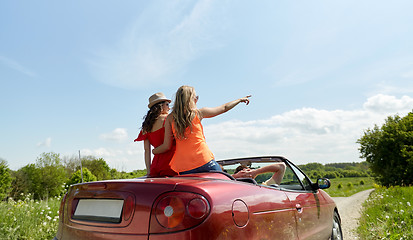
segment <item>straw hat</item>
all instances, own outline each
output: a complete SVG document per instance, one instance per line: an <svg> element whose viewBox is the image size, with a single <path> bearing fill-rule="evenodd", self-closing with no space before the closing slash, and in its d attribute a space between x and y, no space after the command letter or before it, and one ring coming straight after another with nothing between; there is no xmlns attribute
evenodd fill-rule
<svg viewBox="0 0 413 240"><path fill-rule="evenodd" d="M171 100L167 98L166 97L163 93L159 92L154 94L149 98L149 101L148 108L150 108L154 105L160 102L167 101L168 101L170 104Z"/></svg>

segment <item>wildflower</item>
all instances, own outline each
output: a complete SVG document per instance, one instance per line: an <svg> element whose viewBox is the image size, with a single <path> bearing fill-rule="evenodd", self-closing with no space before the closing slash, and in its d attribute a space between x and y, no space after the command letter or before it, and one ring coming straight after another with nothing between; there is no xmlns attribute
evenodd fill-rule
<svg viewBox="0 0 413 240"><path fill-rule="evenodd" d="M387 215L384 217L387 219L389 219L389 216Z"/></svg>
<svg viewBox="0 0 413 240"><path fill-rule="evenodd" d="M44 227L45 226L48 224L45 222L42 223Z"/></svg>
<svg viewBox="0 0 413 240"><path fill-rule="evenodd" d="M411 205L410 202L407 202L407 204L410 208Z"/></svg>

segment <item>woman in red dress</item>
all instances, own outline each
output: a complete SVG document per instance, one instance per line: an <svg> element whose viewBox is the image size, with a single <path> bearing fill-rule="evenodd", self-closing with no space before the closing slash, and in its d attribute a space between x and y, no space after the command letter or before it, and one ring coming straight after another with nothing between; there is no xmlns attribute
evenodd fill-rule
<svg viewBox="0 0 413 240"><path fill-rule="evenodd" d="M154 93L149 99L149 105L148 103L149 110L147 114L144 118L144 122L142 124L142 128L138 137L133 141L144 141L145 159L145 163L147 172L150 177L175 176L177 173L172 170L170 166L170 161L175 153L175 144L174 142L172 148L167 151L160 154L154 154L153 160L151 162L151 145L155 148L162 144L164 140L165 127L164 129L165 120L168 115L170 109L168 104L172 101L166 98L163 93Z"/></svg>

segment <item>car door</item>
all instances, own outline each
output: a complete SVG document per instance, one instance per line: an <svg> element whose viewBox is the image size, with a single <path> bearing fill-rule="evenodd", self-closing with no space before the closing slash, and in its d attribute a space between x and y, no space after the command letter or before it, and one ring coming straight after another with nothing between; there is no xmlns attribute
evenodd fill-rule
<svg viewBox="0 0 413 240"><path fill-rule="evenodd" d="M319 196L319 191L313 191L310 180L296 167L288 162L283 181L280 186L283 189L293 205L296 209L295 213L296 219L297 232L299 239L328 239L328 233L325 232L326 227L325 210L321 208Z"/></svg>

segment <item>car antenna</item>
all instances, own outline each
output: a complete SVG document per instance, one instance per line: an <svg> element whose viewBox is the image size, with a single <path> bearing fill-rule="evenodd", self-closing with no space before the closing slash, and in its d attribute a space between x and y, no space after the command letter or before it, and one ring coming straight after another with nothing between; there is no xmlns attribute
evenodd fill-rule
<svg viewBox="0 0 413 240"><path fill-rule="evenodd" d="M81 158L80 153L80 149L79 151L79 159L80 163L81 177L81 181L83 184L83 172Z"/></svg>

